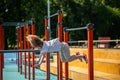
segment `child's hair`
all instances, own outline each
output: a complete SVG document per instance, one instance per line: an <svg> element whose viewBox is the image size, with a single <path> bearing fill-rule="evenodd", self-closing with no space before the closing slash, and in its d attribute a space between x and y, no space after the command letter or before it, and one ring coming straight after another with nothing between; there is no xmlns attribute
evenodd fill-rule
<svg viewBox="0 0 120 80"><path fill-rule="evenodd" d="M42 44L43 43L41 39L36 35L29 35L26 37L29 42L30 42L31 46L36 47L40 47Z"/></svg>

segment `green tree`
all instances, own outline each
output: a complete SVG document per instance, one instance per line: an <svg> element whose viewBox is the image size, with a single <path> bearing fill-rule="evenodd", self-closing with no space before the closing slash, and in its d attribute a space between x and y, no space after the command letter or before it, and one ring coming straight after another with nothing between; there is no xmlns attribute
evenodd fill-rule
<svg viewBox="0 0 120 80"><path fill-rule="evenodd" d="M36 34L40 36L41 36L45 35L43 34L44 32L44 17L46 14L47 9L46 2L45 0L35 0L37 1L31 0L2 0L0 4L0 11L1 9L0 17L3 18L4 23L5 22L22 22L30 20L31 18L35 18L36 24ZM11 27L7 26L6 28L4 25L6 45L8 45L8 43L12 45L15 44L15 31L15 27L17 26ZM9 34L13 34L14 34L14 35L11 35L11 37L9 37Z"/></svg>
<svg viewBox="0 0 120 80"><path fill-rule="evenodd" d="M86 26L87 23L93 23L94 25L94 39L98 39L99 36L109 36L113 39L118 38L120 38L120 33L119 35L120 29L119 30L120 20L120 5L119 0L50 0L51 15L57 12L58 10L62 10L63 14L63 27L67 27L70 28ZM31 18L35 18L35 22L36 28L35 33L41 37L44 37L44 18L47 14L47 0L7 0L2 0L0 3L0 17L3 18L4 22L6 21L11 22L22 22L30 20ZM11 35L11 37L9 37L9 34L15 34L15 27L10 27L12 28L6 27L4 27L6 39L7 42L12 45L15 44L15 35ZM70 32L69 36L69 40L76 40L87 39L86 32L86 30L82 30L84 31L78 31ZM57 28L57 16L53 18L51 18L51 34L52 38L58 37L57 36L56 30Z"/></svg>

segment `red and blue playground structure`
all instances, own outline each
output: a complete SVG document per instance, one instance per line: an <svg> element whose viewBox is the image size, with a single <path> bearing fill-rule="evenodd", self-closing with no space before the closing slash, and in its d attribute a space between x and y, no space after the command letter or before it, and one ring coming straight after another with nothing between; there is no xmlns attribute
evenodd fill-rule
<svg viewBox="0 0 120 80"><path fill-rule="evenodd" d="M4 64L4 53L9 52L9 53L12 52L18 52L18 71L21 75L22 73L22 54L24 54L24 77L27 78L29 79L27 80L31 80L30 76L31 76L30 74L31 70L30 72L31 65L30 61L31 57L30 56L30 52L32 52L32 65L36 64L35 63L35 52L39 52L39 50L34 50L34 48L30 49L30 42L29 44L26 40L26 36L30 34L35 34L35 25L34 20L33 20L26 22L17 24L16 30L17 42L17 49L15 50L4 50L4 27L2 27L6 24L4 23L6 22L2 23L2 19L0 22L0 80L3 80L3 69L5 65ZM67 32L71 31L76 30L81 30L85 29L87 30L88 46L88 80L94 80L94 71L93 64L94 66L93 59L93 24L87 24L85 27L75 28L68 29L70 28L64 28L64 42L68 42L68 37L69 33ZM58 19L58 37L61 42L63 41L63 37L62 32L63 32L62 19L62 11L58 11L57 13ZM57 77L58 75L58 80L62 80L63 78L63 71L62 67L63 65L60 59L59 52L57 61L58 65L57 70L58 68ZM49 61L50 55L48 54L46 54L46 80L50 80L50 59ZM49 34L48 21L48 17L45 17L45 40L48 41L49 39ZM69 67L68 62L65 62L64 67L65 65L64 73L65 71L64 79L67 80L69 79ZM32 66L32 80L35 80L35 67ZM28 55L26 55L26 52L28 52ZM28 66L28 68L25 67ZM28 62L28 64L26 63ZM27 60L28 58L28 61Z"/></svg>

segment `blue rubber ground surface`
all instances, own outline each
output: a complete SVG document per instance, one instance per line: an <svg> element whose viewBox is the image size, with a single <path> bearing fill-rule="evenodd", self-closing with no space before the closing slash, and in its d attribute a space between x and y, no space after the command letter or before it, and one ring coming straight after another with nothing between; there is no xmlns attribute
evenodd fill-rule
<svg viewBox="0 0 120 80"><path fill-rule="evenodd" d="M11 59L8 58L5 58L5 66L3 70L3 80L29 80L24 78L24 64L23 67L22 66L23 70L22 70L23 72L22 72L23 74L18 73L18 68L17 68L17 64L15 63L16 61L11 61ZM41 71L40 69L35 69L35 80L46 80L46 73L44 71ZM50 74L50 80L57 80L57 76L56 75ZM32 74L31 74L31 80L32 80ZM32 68L31 68L31 71L32 71ZM6 57L6 56L5 56ZM32 72L31 72L32 73Z"/></svg>
<svg viewBox="0 0 120 80"><path fill-rule="evenodd" d="M17 71L17 65L7 65L7 66L5 66L5 68L3 69L3 80L29 80L24 78L24 74L21 75L20 73L18 73L18 71ZM38 69L35 69L35 80L46 80L46 76L45 75L46 73L45 72ZM50 80L57 80L57 76L50 74ZM23 73L24 73L24 72ZM31 74L32 75L32 74ZM32 77L31 78L32 78ZM32 80L32 79L31 79Z"/></svg>

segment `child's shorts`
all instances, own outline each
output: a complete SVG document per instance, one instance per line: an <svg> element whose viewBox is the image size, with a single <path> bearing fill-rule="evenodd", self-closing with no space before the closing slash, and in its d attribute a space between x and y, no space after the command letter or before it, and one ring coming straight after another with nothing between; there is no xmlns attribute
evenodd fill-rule
<svg viewBox="0 0 120 80"><path fill-rule="evenodd" d="M62 42L61 47L61 52L60 57L62 62L67 62L69 57L70 57L70 50L68 44L64 42Z"/></svg>

